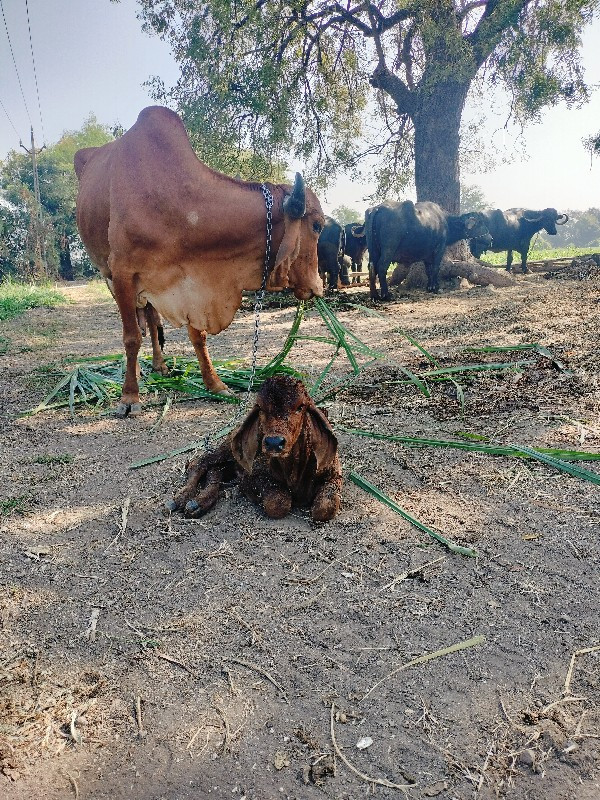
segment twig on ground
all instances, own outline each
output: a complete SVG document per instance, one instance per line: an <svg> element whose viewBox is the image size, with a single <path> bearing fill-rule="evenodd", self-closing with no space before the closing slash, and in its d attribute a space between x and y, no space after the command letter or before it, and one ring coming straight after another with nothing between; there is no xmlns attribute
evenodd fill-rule
<svg viewBox="0 0 600 800"><path fill-rule="evenodd" d="M197 678L196 674L193 670L183 663L162 652L155 651L155 655L160 658L168 662L181 668L190 674L192 677Z"/></svg>
<svg viewBox="0 0 600 800"><path fill-rule="evenodd" d="M191 751L194 742L203 728L201 725L196 731L190 740L186 748ZM206 731L206 741L204 745L197 755L201 755L207 748L210 740L210 731ZM193 758L194 756L192 752L190 752L190 756Z"/></svg>
<svg viewBox="0 0 600 800"><path fill-rule="evenodd" d="M485 636L479 635L453 645L419 657L408 662L395 669L371 687L361 698L361 702L379 686L393 676L402 671L410 667L456 652L484 643L487 640Z"/></svg>
<svg viewBox="0 0 600 800"><path fill-rule="evenodd" d="M141 696L137 695L134 702L135 710L136 722L138 730L138 737L144 738L147 734L143 726L142 716L141 701Z"/></svg>
<svg viewBox="0 0 600 800"><path fill-rule="evenodd" d="M75 797L75 800L79 800L79 788L76 780L70 773L65 771L65 774L69 781L73 789Z"/></svg>
<svg viewBox="0 0 600 800"><path fill-rule="evenodd" d="M390 781L384 778L376 778L367 775L354 766L346 757L338 746L335 735L334 723L335 711L335 703L332 703L330 713L330 731L333 747L337 757L348 767L348 769L367 783L379 785L388 788L396 789L404 791L414 787L417 783L403 784L398 784Z"/></svg>
<svg viewBox="0 0 600 800"><path fill-rule="evenodd" d="M231 748L231 743L232 739L231 730L230 726L229 721L224 711L220 706L215 703L213 706L217 712L219 716L223 722L225 730L224 739L222 745L222 752L226 753L230 752Z"/></svg>
<svg viewBox="0 0 600 800"><path fill-rule="evenodd" d="M285 610L294 612L298 611L303 610L309 607L314 603L324 594L328 587L327 586L323 586L320 591L316 594L309 597L297 604L290 604L285 606Z"/></svg>
<svg viewBox="0 0 600 800"><path fill-rule="evenodd" d="M563 693L568 695L574 669L575 661L578 656L600 651L600 645L581 649L576 651L572 654L570 663L564 685Z"/></svg>
<svg viewBox="0 0 600 800"><path fill-rule="evenodd" d="M441 557L411 569L404 573L402 573L397 576L389 583L379 590L380 593L388 589L392 588L398 583L430 566L431 566L445 560L445 556Z"/></svg>
<svg viewBox="0 0 600 800"><path fill-rule="evenodd" d="M105 555L109 550L118 540L124 533L126 528L128 515L131 502L131 497L128 496L125 500L122 507L121 512L121 525L119 530L116 536L109 544L104 551L103 555Z"/></svg>
<svg viewBox="0 0 600 800"><path fill-rule="evenodd" d="M358 551L359 548L355 548L351 552L332 561L319 573L315 576L311 578L308 578L304 576L292 577L286 577L285 580L288 583L294 583L308 585L316 582L323 576L326 571L336 564L342 562Z"/></svg>
<svg viewBox="0 0 600 800"><path fill-rule="evenodd" d="M262 675L282 694L286 702L289 702L287 694L281 685L274 679L270 673L254 664L241 659L234 658L230 658L229 661L245 667Z"/></svg>
<svg viewBox="0 0 600 800"><path fill-rule="evenodd" d="M262 636L233 609L229 609L228 612L230 616L234 618L237 622L251 634L251 645L259 644L259 647L262 643Z"/></svg>

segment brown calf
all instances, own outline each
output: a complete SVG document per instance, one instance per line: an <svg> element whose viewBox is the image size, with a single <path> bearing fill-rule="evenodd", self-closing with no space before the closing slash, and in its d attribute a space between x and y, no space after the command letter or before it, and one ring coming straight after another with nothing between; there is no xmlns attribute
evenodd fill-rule
<svg viewBox="0 0 600 800"><path fill-rule="evenodd" d="M216 504L222 481L237 479L242 492L255 502L260 503L268 517L281 518L288 514L292 506L310 507L313 521L328 521L338 513L340 506L342 477L341 466L337 450L337 439L324 412L315 405L301 382L288 376L276 376L266 380L257 396L256 404L240 427L215 450L189 462L186 485L167 506L171 511L183 510L188 517L200 517Z"/></svg>

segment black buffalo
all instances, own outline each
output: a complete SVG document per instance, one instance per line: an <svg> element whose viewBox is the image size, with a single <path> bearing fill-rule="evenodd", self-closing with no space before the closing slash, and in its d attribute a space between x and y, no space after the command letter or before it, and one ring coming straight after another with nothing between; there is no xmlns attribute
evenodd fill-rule
<svg viewBox="0 0 600 800"><path fill-rule="evenodd" d="M548 208L538 211L517 208L513 208L504 212L498 209L483 212L487 222L487 226L492 239L491 246L476 238L471 241L470 248L473 255L478 258L487 250L494 252L507 251L507 271L511 270L514 249L520 254L522 273L528 273L527 258L532 237L543 229L550 235L557 235L556 225L566 224L569 217L565 214L560 214L553 208Z"/></svg>
<svg viewBox="0 0 600 800"><path fill-rule="evenodd" d="M378 276L381 289L381 299L389 299L387 280L387 270L392 262L411 263L418 261L424 262L428 280L427 289L431 292L439 292L439 271L442 258L446 247L461 240L476 237L482 241L491 242L483 215L478 212L471 212L458 216L448 215L438 204L431 202L388 201L368 210L365 216L366 239L369 252L369 274L371 298L377 299L376 278Z"/></svg>
<svg viewBox="0 0 600 800"><path fill-rule="evenodd" d="M337 289L342 257L344 252L345 238L344 228L332 218L327 216L325 219L325 225L320 233L317 246L318 267L324 281L327 275L327 284L329 289ZM348 279L346 275L346 283Z"/></svg>
<svg viewBox="0 0 600 800"><path fill-rule="evenodd" d="M345 254L350 258L353 272L362 272L362 263L364 255L367 250L366 237L364 227L356 223L350 223L344 226L345 236ZM359 236L354 230L362 231Z"/></svg>

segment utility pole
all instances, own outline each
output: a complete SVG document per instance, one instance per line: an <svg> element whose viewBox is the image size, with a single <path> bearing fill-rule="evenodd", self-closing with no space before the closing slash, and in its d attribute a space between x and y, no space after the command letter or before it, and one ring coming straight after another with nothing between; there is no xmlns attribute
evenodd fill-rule
<svg viewBox="0 0 600 800"><path fill-rule="evenodd" d="M31 127L31 149L27 149L20 141L20 146L31 156L33 173L34 191L36 210L36 222L35 226L36 236L36 262L39 258L39 264L41 268L41 277L47 277L47 267L45 255L44 238L42 234L42 209L39 185L39 178L37 166L36 155L40 153L45 149L45 145L37 151L35 145L33 127Z"/></svg>

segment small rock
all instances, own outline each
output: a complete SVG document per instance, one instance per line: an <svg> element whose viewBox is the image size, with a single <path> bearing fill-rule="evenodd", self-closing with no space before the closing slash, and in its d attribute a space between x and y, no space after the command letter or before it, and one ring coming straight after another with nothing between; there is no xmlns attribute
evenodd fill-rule
<svg viewBox="0 0 600 800"><path fill-rule="evenodd" d="M277 750L274 755L274 765L276 770L280 770L290 765L289 755L286 752L281 750Z"/></svg>
<svg viewBox="0 0 600 800"><path fill-rule="evenodd" d="M530 749L526 749L519 754L518 760L521 765L533 767L535 763L535 755L534 751Z"/></svg>
<svg viewBox="0 0 600 800"><path fill-rule="evenodd" d="M360 750L365 749L369 747L373 744L373 740L370 736L366 736L360 738L356 744L356 748Z"/></svg>

